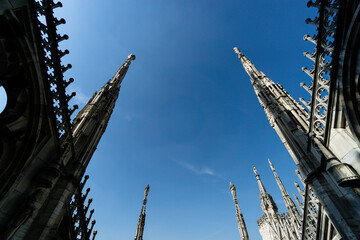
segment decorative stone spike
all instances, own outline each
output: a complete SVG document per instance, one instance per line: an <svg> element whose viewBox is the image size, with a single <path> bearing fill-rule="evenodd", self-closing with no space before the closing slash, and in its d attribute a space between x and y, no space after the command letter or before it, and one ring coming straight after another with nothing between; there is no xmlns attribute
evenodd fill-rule
<svg viewBox="0 0 360 240"><path fill-rule="evenodd" d="M305 192L302 190L301 189L298 183L296 182L294 182L294 184L298 191L304 202L305 196Z"/></svg>
<svg viewBox="0 0 360 240"><path fill-rule="evenodd" d="M65 51L59 51L59 57L61 58L68 54L69 54L69 50L67 49L63 50Z"/></svg>
<svg viewBox="0 0 360 240"><path fill-rule="evenodd" d="M307 4L307 7L315 7L319 9L320 9L321 0L316 0L316 2L309 1Z"/></svg>
<svg viewBox="0 0 360 240"><path fill-rule="evenodd" d="M84 201L85 201L87 197L89 192L90 192L91 189L89 188L87 188L85 194L82 195L83 202Z"/></svg>
<svg viewBox="0 0 360 240"><path fill-rule="evenodd" d="M66 66L62 66L61 69L62 74L66 72L67 70L72 68L72 66L73 65L69 64Z"/></svg>
<svg viewBox="0 0 360 240"><path fill-rule="evenodd" d="M304 72L313 79L314 75L314 69L310 69L309 71L306 67L303 67L302 70Z"/></svg>
<svg viewBox="0 0 360 240"><path fill-rule="evenodd" d="M303 214L303 205L300 201L296 194L294 194L294 197L300 209L302 214Z"/></svg>
<svg viewBox="0 0 360 240"><path fill-rule="evenodd" d="M54 22L55 26L62 25L60 24L65 24L66 23L65 19L61 18L60 20L56 19L54 19L55 21Z"/></svg>
<svg viewBox="0 0 360 240"><path fill-rule="evenodd" d="M298 177L301 183L305 186L305 184L302 176L301 175L300 171L299 170L295 170L295 173Z"/></svg>
<svg viewBox="0 0 360 240"><path fill-rule="evenodd" d="M80 191L82 191L84 186L85 186L86 183L89 178L89 175L85 175L84 178L83 182L81 183L80 184Z"/></svg>
<svg viewBox="0 0 360 240"><path fill-rule="evenodd" d="M315 62L315 57L316 53L315 52L311 54L308 52L304 51L303 54L303 55L309 59L310 60L314 62Z"/></svg>
<svg viewBox="0 0 360 240"><path fill-rule="evenodd" d="M64 86L65 88L70 84L74 82L74 79L73 78L69 78L69 80L68 81L64 81Z"/></svg>
<svg viewBox="0 0 360 240"><path fill-rule="evenodd" d="M309 41L316 45L317 45L317 40L315 40L315 37L310 37L310 35L306 34L306 36L305 34L303 38L305 41Z"/></svg>
<svg viewBox="0 0 360 240"><path fill-rule="evenodd" d="M310 107L310 101L306 101L302 98L299 98L299 100L306 108L310 110L311 105Z"/></svg>
<svg viewBox="0 0 360 240"><path fill-rule="evenodd" d="M56 39L58 43L64 40L67 40L69 38L67 34L66 36L66 34L62 36L58 34L56 38Z"/></svg>
<svg viewBox="0 0 360 240"><path fill-rule="evenodd" d="M96 222L94 219L91 223L91 226L89 230L88 231L89 236L90 235L92 231L94 226L96 223Z"/></svg>
<svg viewBox="0 0 360 240"><path fill-rule="evenodd" d="M308 18L304 21L308 24L311 24L317 27L319 26L319 18L317 17L313 20L309 18Z"/></svg>
<svg viewBox="0 0 360 240"><path fill-rule="evenodd" d="M88 225L90 222L92 216L94 212L94 209L90 210L90 212L89 216L86 220L86 227L88 227Z"/></svg>
<svg viewBox="0 0 360 240"><path fill-rule="evenodd" d="M95 240L95 238L98 232L99 231L95 230L94 229L93 234L92 240Z"/></svg>
<svg viewBox="0 0 360 240"><path fill-rule="evenodd" d="M66 98L67 96L67 101L70 101L75 95L76 97L76 92L72 92L71 95L67 95Z"/></svg>
<svg viewBox="0 0 360 240"><path fill-rule="evenodd" d="M87 205L84 210L84 214L86 215L91 203L92 203L93 199L91 197L89 200L88 198L88 202Z"/></svg>
<svg viewBox="0 0 360 240"><path fill-rule="evenodd" d="M53 9L61 7L63 7L62 3L60 2L58 2L55 4L51 1L48 2L52 2L51 7Z"/></svg>
<svg viewBox="0 0 360 240"><path fill-rule="evenodd" d="M304 83L302 82L301 81L300 86L306 90L311 96L312 94L312 85L308 86Z"/></svg>

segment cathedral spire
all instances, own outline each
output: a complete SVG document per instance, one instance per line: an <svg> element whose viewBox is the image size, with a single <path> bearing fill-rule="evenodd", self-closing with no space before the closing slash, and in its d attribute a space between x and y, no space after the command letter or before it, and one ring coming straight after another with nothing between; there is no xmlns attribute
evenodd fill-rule
<svg viewBox="0 0 360 240"><path fill-rule="evenodd" d="M255 166L253 166L253 170L255 174L258 184L261 196L262 195L267 195L267 192L260 178L260 175L259 175Z"/></svg>
<svg viewBox="0 0 360 240"><path fill-rule="evenodd" d="M64 208L64 202L70 202L72 196L78 189L77 185L83 177L83 176L92 156L96 149L99 142L107 127L117 99L119 94L120 85L128 70L131 60L135 59L134 55L130 54L124 64L122 64L111 81L107 81L100 91L95 93L82 110L81 109L71 124L74 149L73 153L66 148L57 163L50 161L51 166L59 166L54 172L62 172L67 174L57 174L51 175L44 173L47 179L46 182L50 183L51 189L41 196L36 204L41 205L41 213L39 208L33 215L34 217L23 226L24 229L32 229L32 231L19 231L18 239L35 239L40 237L34 237L33 232L42 232L43 236L50 236L52 229L59 229L60 221L64 215L64 211L58 211ZM52 149L48 149L46 153L49 159L54 159ZM62 200L55 203L49 200L59 198L60 195ZM54 225L44 228L52 220ZM20 234L29 234L24 237Z"/></svg>
<svg viewBox="0 0 360 240"><path fill-rule="evenodd" d="M255 174L258 184L260 192L259 199L260 197L261 206L263 210L264 213L270 216L271 215L272 216L276 214L274 213L277 213L278 208L271 195L272 194L267 193L267 192L262 182L255 166L253 166L253 170Z"/></svg>
<svg viewBox="0 0 360 240"><path fill-rule="evenodd" d="M247 230L243 216L241 211L238 205L238 202L236 194L236 189L234 185L230 181L230 190L232 194L235 205L237 222L238 223L238 227L240 234L242 240L249 240L249 238Z"/></svg>
<svg viewBox="0 0 360 240"><path fill-rule="evenodd" d="M253 80L254 80L263 76L265 76L262 72L258 70L252 62L241 52L240 51L237 47L234 47L234 52L239 55L238 56L242 63L245 70L251 78Z"/></svg>
<svg viewBox="0 0 360 240"><path fill-rule="evenodd" d="M135 60L135 55L133 54L129 54L125 62L117 71L114 76L111 80L110 83L113 83L111 84L117 87L120 87L120 83L121 84L124 77L126 73L126 72L130 65L132 60Z"/></svg>
<svg viewBox="0 0 360 240"><path fill-rule="evenodd" d="M285 90L281 85L273 81L260 71L236 48L234 48L235 53L237 54L245 70L250 77L254 91L271 125L277 133L290 154L309 185L317 194L325 209L332 209L327 213L337 229L339 230L341 235L350 238L354 238L359 231L360 211L355 211L360 209L360 204L359 195L351 188L356 186L355 182L359 181L359 176L353 167L356 165L344 162L344 157L345 152L334 152L335 144L330 149L328 140L325 142L314 133L317 131L325 130L329 141L332 129L323 129L326 123L322 117L315 118L315 109L319 110L317 114L326 117L326 113L332 113L332 111L323 111L324 106L318 103L317 108L312 107L311 114L298 102L293 99ZM313 93L313 99L326 102L327 98L322 98ZM335 93L336 84L333 84L334 88L334 96L338 96ZM304 193L301 193L301 197L304 198ZM348 209L354 209L354 211L348 211ZM334 104L335 110L338 106Z"/></svg>
<svg viewBox="0 0 360 240"><path fill-rule="evenodd" d="M111 80L108 81L99 91L94 93L92 97L81 111L77 115L74 119L72 129L73 127L73 135L75 139L80 134L84 132L84 129L95 125L88 123L91 121L96 119L96 125L99 125L100 131L102 127L105 131L105 129L115 106L115 103L118 97L120 89L120 86L128 70L132 60L135 60L135 54L129 54L125 62L119 68ZM98 131L94 129L95 130L94 134L98 134ZM91 139L88 133L87 138Z"/></svg>
<svg viewBox="0 0 360 240"><path fill-rule="evenodd" d="M145 218L146 214L145 213L147 200L147 196L149 191L149 184L148 184L145 189L144 194L143 204L139 218L139 219L136 232L135 240L143 240L143 235L145 222Z"/></svg>
<svg viewBox="0 0 360 240"><path fill-rule="evenodd" d="M298 238L300 238L301 218L301 216L295 204L289 195L284 186L273 165L270 160L269 158L268 161L273 172L277 183L280 189L287 210L290 218L291 224L293 224Z"/></svg>

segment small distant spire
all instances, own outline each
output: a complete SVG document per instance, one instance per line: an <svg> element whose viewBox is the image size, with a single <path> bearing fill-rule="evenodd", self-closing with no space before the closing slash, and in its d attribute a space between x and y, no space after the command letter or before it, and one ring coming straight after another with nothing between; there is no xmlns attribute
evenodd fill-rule
<svg viewBox="0 0 360 240"><path fill-rule="evenodd" d="M238 47L234 47L233 49L236 54L238 54L239 58L242 56L244 56L244 54L240 51Z"/></svg>
<svg viewBox="0 0 360 240"><path fill-rule="evenodd" d="M260 176L259 175L255 166L253 166L253 170L256 176Z"/></svg>
<svg viewBox="0 0 360 240"><path fill-rule="evenodd" d="M253 170L255 174L258 184L260 192L260 194L267 194L267 192L260 178L260 175L259 175L255 166L253 166Z"/></svg>
<svg viewBox="0 0 360 240"><path fill-rule="evenodd" d="M294 197L300 209L302 214L303 214L303 202L302 204L296 194L294 194Z"/></svg>
<svg viewBox="0 0 360 240"><path fill-rule="evenodd" d="M145 206L147 202L147 198L149 190L150 188L148 183L147 185L144 192L144 198L143 203Z"/></svg>
<svg viewBox="0 0 360 240"><path fill-rule="evenodd" d="M289 224L294 224L294 227L297 237L300 238L300 234L301 222L302 222L300 213L299 213L298 209L286 190L272 163L271 162L269 158L268 160L269 164L272 170L277 183L280 189L286 208L288 212L291 223Z"/></svg>
<svg viewBox="0 0 360 240"><path fill-rule="evenodd" d="M230 190L233 196L234 204L235 202L236 215L238 226L238 227L240 234L242 240L249 240L249 238L247 230L243 216L240 209L238 205L238 202L236 194L236 189L234 185L230 181Z"/></svg>
<svg viewBox="0 0 360 240"><path fill-rule="evenodd" d="M262 182L255 166L253 166L253 170L255 174L258 184L260 192L260 198L261 206L265 214L268 210L268 209L272 209L272 211L277 212L277 208L278 209L276 204L272 198L271 194L267 193L267 192Z"/></svg>
<svg viewBox="0 0 360 240"><path fill-rule="evenodd" d="M305 192L302 190L301 189L298 183L296 182L294 182L294 184L298 191L304 202L305 196Z"/></svg>
<svg viewBox="0 0 360 240"><path fill-rule="evenodd" d="M295 170L295 172L302 184L305 186L305 184L302 176L301 175L300 171L299 170Z"/></svg>
<svg viewBox="0 0 360 240"><path fill-rule="evenodd" d="M145 221L146 214L145 214L147 199L148 193L150 188L148 183L148 185L145 187L143 203L142 209L140 214L138 223L136 233L135 240L143 240L143 236Z"/></svg>
<svg viewBox="0 0 360 240"><path fill-rule="evenodd" d="M268 161L273 172L275 172L275 169L272 163L268 157Z"/></svg>

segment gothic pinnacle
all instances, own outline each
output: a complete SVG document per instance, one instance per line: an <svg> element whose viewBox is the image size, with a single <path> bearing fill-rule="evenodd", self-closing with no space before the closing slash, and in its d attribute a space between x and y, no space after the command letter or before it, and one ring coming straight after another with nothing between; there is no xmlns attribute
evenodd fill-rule
<svg viewBox="0 0 360 240"><path fill-rule="evenodd" d="M303 179L299 170L295 170L295 172L302 184L305 186Z"/></svg>
<svg viewBox="0 0 360 240"><path fill-rule="evenodd" d="M147 196L150 188L148 183L147 185L144 192L144 197L143 204L146 205L147 201Z"/></svg>
<svg viewBox="0 0 360 240"><path fill-rule="evenodd" d="M238 47L234 47L233 49L236 54L238 54L239 58L242 56L244 56L244 54L240 51Z"/></svg>
<svg viewBox="0 0 360 240"><path fill-rule="evenodd" d="M143 205L141 210L137 227L136 233L135 240L143 240L143 236L145 221L146 214L145 214L147 199L148 193L150 188L148 183L148 185L145 188L144 194Z"/></svg>
<svg viewBox="0 0 360 240"><path fill-rule="evenodd" d="M234 185L230 181L230 190L233 196L233 198L235 205L236 215L238 226L239 232L242 240L249 240L249 238L245 222L242 214L240 209L238 205L238 202L236 194L236 189Z"/></svg>
<svg viewBox="0 0 360 240"><path fill-rule="evenodd" d="M298 238L300 238L301 218L301 217L296 206L290 197L284 186L273 165L270 160L269 158L268 161L273 172L278 186L280 188L281 194L284 200L285 205L289 215L288 216L290 220L290 224L294 226L293 227Z"/></svg>
<svg viewBox="0 0 360 240"><path fill-rule="evenodd" d="M256 176L260 176L259 175L255 166L253 166L253 170Z"/></svg>
<svg viewBox="0 0 360 240"><path fill-rule="evenodd" d="M236 195L236 189L234 185L234 183L233 185L231 181L230 184L230 190L233 196L234 202L235 204L239 204L238 203Z"/></svg>
<svg viewBox="0 0 360 240"><path fill-rule="evenodd" d="M129 54L126 60L123 65L121 65L110 82L112 84L119 88L122 81L131 63L131 61L135 60L136 58L134 54Z"/></svg>
<svg viewBox="0 0 360 240"><path fill-rule="evenodd" d="M255 166L253 166L253 170L255 174L258 184L260 192L260 196L259 194L262 210L263 208L263 212L266 213L268 212L268 209L272 209L271 211L277 212L277 206L275 202L273 200L271 196L271 194L267 193L267 192L262 182Z"/></svg>
<svg viewBox="0 0 360 240"><path fill-rule="evenodd" d="M298 183L296 182L294 182L294 184L299 193L303 200L304 202L305 196L305 192L302 190L301 189Z"/></svg>
<svg viewBox="0 0 360 240"><path fill-rule="evenodd" d="M270 160L269 158L268 161L273 172L275 172L275 169L273 165Z"/></svg>
<svg viewBox="0 0 360 240"><path fill-rule="evenodd" d="M255 166L253 166L253 170L255 174L256 178L257 179L260 191L260 194L265 194L267 193L263 184L260 178L260 175L259 175Z"/></svg>

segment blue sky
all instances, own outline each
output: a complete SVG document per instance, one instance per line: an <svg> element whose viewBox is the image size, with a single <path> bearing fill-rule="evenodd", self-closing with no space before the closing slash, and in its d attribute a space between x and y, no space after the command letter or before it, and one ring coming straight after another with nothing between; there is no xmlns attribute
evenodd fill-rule
<svg viewBox="0 0 360 240"><path fill-rule="evenodd" d="M236 46L262 71L276 82L280 82L295 99L310 97L299 86L300 82L310 80L300 69L304 66L310 66L310 62L301 53L306 50L311 51L314 45L302 40L303 35L314 33L314 27L305 24L306 18L315 16L314 10L306 8L307 1L265 0L252 1L176 0L147 0L71 1L65 0L62 8L56 10L56 16L66 18L67 24L59 28L60 32L68 34L70 39L61 43L60 47L70 49L70 55L64 57L64 64L71 63L73 67L65 77L74 77L75 81L69 89L78 92L73 101L82 108L87 101L116 71L130 53L137 55L124 80L117 104L107 129L91 161L87 171L90 177L87 185L92 188L89 195L94 198L92 205L95 209L94 217L98 221L94 228L99 231L97 239L129 239L134 238L145 186L150 183L144 239L149 240L169 240L200 239L205 240L240 239L236 222L234 205L229 190L229 181L233 182L237 189L239 204L244 216L251 239L260 239L256 221L262 214L258 197L259 193L252 166L256 166L267 189L273 196L281 211L285 209L281 196L267 161L270 157L290 194L297 193L293 182L298 180L294 172L296 166L275 132L270 126L250 84L249 78L232 48Z"/></svg>

